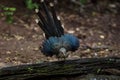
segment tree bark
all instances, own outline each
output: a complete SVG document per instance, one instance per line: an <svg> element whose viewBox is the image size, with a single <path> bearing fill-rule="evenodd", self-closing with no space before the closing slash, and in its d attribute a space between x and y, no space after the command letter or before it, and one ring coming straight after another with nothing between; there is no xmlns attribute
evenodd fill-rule
<svg viewBox="0 0 120 80"><path fill-rule="evenodd" d="M74 60L57 61L55 62L46 62L38 64L31 64L15 66L7 67L0 69L0 80L11 80L16 79L16 80L20 79L18 80L23 80L28 78L37 77L44 77L48 76L46 77L53 76L61 76L78 75L82 75L91 73L96 74L108 74L119 75L120 77L120 58L118 57L109 57L105 58L89 58Z"/></svg>

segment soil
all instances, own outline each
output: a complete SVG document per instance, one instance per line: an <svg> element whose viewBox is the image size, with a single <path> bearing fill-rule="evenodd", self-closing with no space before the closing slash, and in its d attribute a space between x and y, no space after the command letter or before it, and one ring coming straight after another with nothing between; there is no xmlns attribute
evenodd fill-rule
<svg viewBox="0 0 120 80"><path fill-rule="evenodd" d="M67 59L89 58L98 57L110 57L115 56L120 57L120 15L118 14L110 13L106 13L92 12L92 14L82 16L69 10L66 10L62 9L57 12L60 16L61 20L65 27L64 29L66 34L67 33L73 34L79 38L80 42L80 46L78 50L74 52L69 52L70 54L68 58ZM48 57L44 56L40 50L40 47L42 43L45 39L43 35L43 32L35 22L34 20L35 18L35 14L31 11L27 9L24 7L17 5L15 2L11 3L8 2L4 0L2 1L0 1L0 5L14 6L18 9L17 10L13 16L14 20L12 24L8 24L5 20L5 16L2 16L0 19L0 66L6 66L17 65L35 63L47 61L53 61L58 60L54 57Z"/></svg>

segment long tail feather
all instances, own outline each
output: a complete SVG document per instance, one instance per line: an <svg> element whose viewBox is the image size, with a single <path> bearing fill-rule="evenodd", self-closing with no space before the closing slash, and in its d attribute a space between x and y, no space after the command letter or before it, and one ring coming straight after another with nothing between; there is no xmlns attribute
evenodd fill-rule
<svg viewBox="0 0 120 80"><path fill-rule="evenodd" d="M50 29L51 31L55 32L53 33L53 35L58 36L59 35L59 33L55 25L53 18L50 13L45 3L44 0L41 1L41 4L42 4L44 10L47 18L48 23L50 27L52 28ZM51 30L52 29L52 30Z"/></svg>
<svg viewBox="0 0 120 80"><path fill-rule="evenodd" d="M46 39L48 35L49 37L51 34L51 32L49 30L49 25L48 27L47 23L45 19L39 10L35 12L38 13L36 14L40 17L40 21L39 18L37 22L40 27L45 33L46 36L47 34Z"/></svg>
<svg viewBox="0 0 120 80"><path fill-rule="evenodd" d="M64 34L64 30L61 25L61 22L59 17L57 17L54 7L54 4L52 3L50 3L51 11L54 21L58 30L61 36L62 35Z"/></svg>
<svg viewBox="0 0 120 80"><path fill-rule="evenodd" d="M39 10L40 11L36 12L40 20L39 20L38 24L44 32L46 36L46 38L48 38L52 36L52 37L56 37L54 36L59 37L64 34L64 31L61 25L60 19L58 19L56 13L54 9L54 5L53 7L52 4L50 5L51 9L49 11L49 9L46 5L44 0L41 0ZM42 11L46 14L43 15L41 11Z"/></svg>

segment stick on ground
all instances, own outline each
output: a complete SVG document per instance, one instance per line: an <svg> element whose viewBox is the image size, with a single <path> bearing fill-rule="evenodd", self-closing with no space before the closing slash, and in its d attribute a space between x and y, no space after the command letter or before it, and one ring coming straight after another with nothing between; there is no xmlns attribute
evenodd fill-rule
<svg viewBox="0 0 120 80"><path fill-rule="evenodd" d="M90 74L88 73L99 74L103 73L101 74L108 73L114 75L119 75L120 77L120 58L118 57L108 57L106 58L90 58L74 60L59 61L53 62L48 62L37 64L21 65L17 66L7 67L0 69L0 80L9 80L15 78L13 79L17 79L16 80L21 78L21 80L28 79L26 78L39 77L44 77L48 76L46 77L53 76L62 76L77 75ZM109 71L106 70L113 70L113 72Z"/></svg>

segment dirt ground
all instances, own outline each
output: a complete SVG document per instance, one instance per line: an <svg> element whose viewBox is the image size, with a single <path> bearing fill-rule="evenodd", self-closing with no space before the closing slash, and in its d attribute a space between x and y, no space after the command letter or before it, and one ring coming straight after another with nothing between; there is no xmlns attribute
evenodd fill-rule
<svg viewBox="0 0 120 80"><path fill-rule="evenodd" d="M72 12L73 11L65 11L59 10L58 13L58 15L60 15L61 20L65 27L65 29L64 27L66 33L70 33L75 35L79 38L80 42L80 46L78 50L75 52L69 52L70 54L68 58L66 59L70 59L87 58L99 57L118 56L120 57L120 16L119 14L109 13L104 13L104 14L97 12L93 12L92 14L86 15L84 17ZM57 59L53 57L51 58L47 57L42 54L40 50L40 46L45 39L43 36L43 32L35 22L34 19L35 14L32 13L32 12L25 8L18 6L20 5L14 5L17 6L17 11L16 11L14 16L14 20L12 24L9 24L5 22L5 17L1 17L0 20L0 66L7 66L24 64L35 63L47 61L53 61L57 60ZM2 2L1 0L0 4L4 5L9 5L11 6L15 4L13 3L9 4L6 2Z"/></svg>

